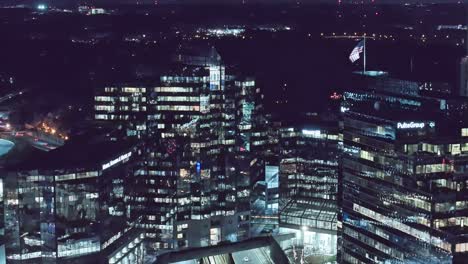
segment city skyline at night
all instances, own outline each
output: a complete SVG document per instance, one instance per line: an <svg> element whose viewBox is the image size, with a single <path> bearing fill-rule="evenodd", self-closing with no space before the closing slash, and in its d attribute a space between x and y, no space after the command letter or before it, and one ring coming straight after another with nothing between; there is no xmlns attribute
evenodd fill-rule
<svg viewBox="0 0 468 264"><path fill-rule="evenodd" d="M395 1L389 0L351 1L171 0L13 1L0 2L0 232L0 264L429 264L466 264L468 254L468 5L462 1Z"/></svg>

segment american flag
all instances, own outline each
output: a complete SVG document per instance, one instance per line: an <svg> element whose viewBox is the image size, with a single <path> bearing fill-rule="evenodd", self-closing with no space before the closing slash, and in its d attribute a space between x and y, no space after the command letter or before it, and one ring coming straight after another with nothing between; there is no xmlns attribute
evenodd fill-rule
<svg viewBox="0 0 468 264"><path fill-rule="evenodd" d="M360 52L361 54L364 50L364 40L361 40L352 51L349 58L353 63L359 59L360 59Z"/></svg>

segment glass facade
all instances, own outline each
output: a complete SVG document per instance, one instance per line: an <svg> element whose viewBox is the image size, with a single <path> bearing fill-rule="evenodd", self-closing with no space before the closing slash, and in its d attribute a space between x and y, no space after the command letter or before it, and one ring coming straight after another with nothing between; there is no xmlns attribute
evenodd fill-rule
<svg viewBox="0 0 468 264"><path fill-rule="evenodd" d="M146 114L147 126L144 146L141 147L142 157L138 163L131 181L131 187L125 194L125 200L128 204L127 213L131 220L142 219L137 225L145 230L150 250L161 251L189 247L196 247L212 245L224 241L238 241L249 237L250 219L250 191L251 179L260 163L252 154L252 134L256 126L256 117L260 95L254 80L233 74L222 63L218 54L213 48L204 55L193 55L184 51L175 56L175 62L171 70L161 76L158 84L146 90L147 110Z"/></svg>
<svg viewBox="0 0 468 264"><path fill-rule="evenodd" d="M342 149L342 137L339 131L338 121L327 122L316 120L311 122L306 126L297 126L283 127L280 132L279 142L280 148L279 186L280 194L280 213L279 218L280 232L291 232L295 235L293 251L301 250L302 258L314 255L335 255L337 239L337 217L338 209L337 205L339 161Z"/></svg>
<svg viewBox="0 0 468 264"><path fill-rule="evenodd" d="M5 217L6 225L5 229L6 249L7 261L13 263L60 263L97 261L103 264L109 254L114 253L110 250L118 240L120 246L129 244L127 236L131 230L139 235L141 231L135 231L135 224L127 222L125 214L126 206L124 202L124 183L132 170L129 161L131 156L132 148L125 148L119 151L113 145L118 144L109 142L98 146L104 148L108 148L112 154L108 156L100 156L100 160L95 160L87 164L82 163L81 158L71 157L75 154L82 155L80 151L75 151L73 146L64 147L38 157L44 164L34 165L27 162L9 170L10 171L5 179ZM59 158L67 154L72 163L60 162ZM134 248L140 245L141 241L133 242Z"/></svg>
<svg viewBox="0 0 468 264"><path fill-rule="evenodd" d="M316 129L298 128L290 127L281 129L280 140L281 156L280 167L280 195L281 203L284 205L291 201L308 204L314 201L329 201L335 204L337 199L338 177L338 164L341 151L341 136L338 130L338 122L329 128L325 126Z"/></svg>
<svg viewBox="0 0 468 264"><path fill-rule="evenodd" d="M349 109L344 114L344 149L340 177L340 205L342 211L339 217L338 227L340 231L339 249L341 263L465 263L468 256L465 251L466 234L464 204L466 203L468 154L462 131L463 124L455 111L437 107L433 100L425 100L419 93L410 98L398 94L396 86L382 91L393 93L359 91L359 93L388 99L380 101L379 107L375 107L375 102L371 100L357 100L349 96L345 104ZM409 110L406 103L408 99L420 101L420 105Z"/></svg>
<svg viewBox="0 0 468 264"><path fill-rule="evenodd" d="M147 117L147 88L143 87L130 87L122 85L124 86L119 86L105 87L102 89L97 90L94 99L94 118L96 121L116 123L122 126L128 136L138 136L142 134L146 131Z"/></svg>

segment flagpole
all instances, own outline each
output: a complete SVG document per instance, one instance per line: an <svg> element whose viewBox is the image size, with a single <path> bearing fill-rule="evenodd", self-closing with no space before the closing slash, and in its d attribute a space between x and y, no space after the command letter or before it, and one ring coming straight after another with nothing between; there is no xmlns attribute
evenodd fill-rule
<svg viewBox="0 0 468 264"><path fill-rule="evenodd" d="M366 72L366 36L364 36L364 55L363 70L364 75Z"/></svg>
<svg viewBox="0 0 468 264"><path fill-rule="evenodd" d="M413 73L413 66L414 68L413 62L413 58L411 55L410 62L410 73Z"/></svg>

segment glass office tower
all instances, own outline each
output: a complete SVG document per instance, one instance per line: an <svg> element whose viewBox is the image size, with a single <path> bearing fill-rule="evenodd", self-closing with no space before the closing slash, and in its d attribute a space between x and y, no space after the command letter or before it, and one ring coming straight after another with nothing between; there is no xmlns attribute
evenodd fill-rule
<svg viewBox="0 0 468 264"><path fill-rule="evenodd" d="M257 165L256 172L251 179L251 199L252 203L251 210L251 236L257 236L263 233L277 233L279 225L279 131L281 126L281 122L273 122L271 116L264 114L259 114L253 133L251 133L251 148L257 159Z"/></svg>
<svg viewBox="0 0 468 264"><path fill-rule="evenodd" d="M124 202L124 184L131 171L129 164L135 149L132 145L113 142L102 142L90 144L81 142L75 144L71 143L47 153L35 153L31 158L9 168L5 183L5 232L7 261L13 263L124 263L132 259L132 263L142 263L144 255L143 240L145 234L136 229L134 224L126 222L126 206Z"/></svg>
<svg viewBox="0 0 468 264"><path fill-rule="evenodd" d="M316 255L331 255L336 254L337 230L336 226L338 209L337 203L339 161L341 153L341 137L338 120L326 122L318 119L310 121L308 125L285 126L280 132L280 168L279 172L280 211L280 232L292 232L296 234L297 248L304 248Z"/></svg>
<svg viewBox="0 0 468 264"><path fill-rule="evenodd" d="M142 218L138 226L146 230L149 248L160 251L186 247L197 247L217 244L224 240L237 241L249 237L250 203L250 180L253 174L257 172L258 160L253 157L251 148L252 132L255 127L257 111L259 107L260 91L255 86L255 81L237 74L228 67L224 66L219 55L214 48L201 49L191 48L183 48L174 57L174 63L168 72L160 77L160 83L147 89L147 130L143 150L143 157L134 174L132 188L125 196L130 206L128 211L131 219Z"/></svg>
<svg viewBox="0 0 468 264"><path fill-rule="evenodd" d="M405 92L407 86L400 89L393 86L391 90L378 87L345 93L344 112L344 152L340 177L340 203L342 211L338 225L341 232L340 249L340 259L342 263L464 263L467 258L467 214L468 147L467 126L463 116L463 100L453 97L449 100L426 94L416 86L412 93ZM454 111L444 103L450 101L452 105L462 107Z"/></svg>

